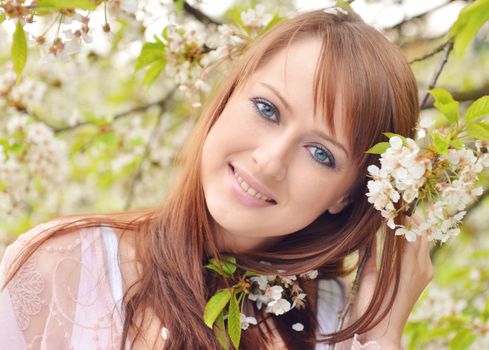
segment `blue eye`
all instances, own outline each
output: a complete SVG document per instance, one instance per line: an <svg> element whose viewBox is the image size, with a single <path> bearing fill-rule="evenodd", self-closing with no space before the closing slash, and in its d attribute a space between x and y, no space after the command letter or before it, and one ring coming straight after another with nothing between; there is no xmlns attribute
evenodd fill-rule
<svg viewBox="0 0 489 350"><path fill-rule="evenodd" d="M313 159L313 160L322 165L327 166L334 169L335 167L335 160L333 155L326 149L322 147L316 146L312 145L314 146L308 146L306 147L310 153Z"/></svg>
<svg viewBox="0 0 489 350"><path fill-rule="evenodd" d="M277 122L279 118L278 115L278 111L276 107L271 103L266 100L259 98L253 98L252 102L254 106L257 111L263 118L268 119L272 121Z"/></svg>

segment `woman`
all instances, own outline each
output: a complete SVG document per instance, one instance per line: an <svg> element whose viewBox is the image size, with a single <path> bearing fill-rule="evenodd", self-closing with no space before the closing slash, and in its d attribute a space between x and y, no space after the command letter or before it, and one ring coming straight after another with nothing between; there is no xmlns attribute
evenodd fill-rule
<svg viewBox="0 0 489 350"><path fill-rule="evenodd" d="M344 305L343 288L338 279L350 271L344 267L345 257L357 250L362 254L374 241L383 219L368 203L365 195L367 166L378 161L377 157L364 152L382 139L384 131L412 136L418 114L417 90L414 77L401 53L378 32L364 23L354 14L313 11L280 23L258 40L248 51L210 101L185 149L181 179L160 209L109 215L65 218L35 228L20 238L8 250L3 262L6 287L0 297L0 339L12 348L80 349L153 348L184 349L220 349L218 340L202 320L206 303L216 291L227 284L202 267L213 257L219 259L223 253L234 255L242 269L264 274L280 271L284 275L296 275L319 268L319 279L301 285L307 295L306 308L295 308L283 315L271 317L256 308L251 300L246 300L244 308L258 319L259 325L250 327L243 333L240 349L320 349L327 343L337 343L344 348L358 348L363 341L368 348L399 349L404 325L415 302L430 279L431 269L426 239L405 246L390 230L382 231L380 266L377 272L374 253L369 259L362 275L360 288L345 326L335 333L337 313ZM301 332L291 327L297 322L305 326Z"/></svg>

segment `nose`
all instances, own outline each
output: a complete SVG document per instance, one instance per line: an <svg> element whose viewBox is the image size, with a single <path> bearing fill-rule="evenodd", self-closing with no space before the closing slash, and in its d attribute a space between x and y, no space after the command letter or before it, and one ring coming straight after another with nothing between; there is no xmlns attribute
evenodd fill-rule
<svg viewBox="0 0 489 350"><path fill-rule="evenodd" d="M291 141L287 136L283 135L282 137L272 138L268 138L266 142L261 143L258 147L256 147L252 154L253 160L262 175L271 177L278 181L280 181L284 179L287 173L287 169L291 155L290 153L291 145Z"/></svg>

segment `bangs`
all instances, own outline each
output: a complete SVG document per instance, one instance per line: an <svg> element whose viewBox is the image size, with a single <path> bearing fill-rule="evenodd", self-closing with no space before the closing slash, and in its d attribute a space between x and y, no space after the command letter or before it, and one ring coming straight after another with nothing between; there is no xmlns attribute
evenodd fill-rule
<svg viewBox="0 0 489 350"><path fill-rule="evenodd" d="M331 132L332 136L336 137L336 131L342 130L348 139L348 147L351 158L360 164L364 163L367 157L365 151L383 138L382 133L392 128L389 122L393 114L389 80L386 73L382 68L374 48L367 39L357 40L362 34L358 32L353 36L351 32L356 29L346 26L341 27L335 26L326 31L323 30L321 50L316 65L313 91L315 116L320 117ZM337 122L341 121L343 125L335 125L335 116ZM341 113L339 119L337 113Z"/></svg>

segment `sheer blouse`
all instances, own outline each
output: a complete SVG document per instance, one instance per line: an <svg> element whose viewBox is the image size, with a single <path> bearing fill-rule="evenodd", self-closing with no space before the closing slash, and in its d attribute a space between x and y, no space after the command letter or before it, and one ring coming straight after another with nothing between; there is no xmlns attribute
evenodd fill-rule
<svg viewBox="0 0 489 350"><path fill-rule="evenodd" d="M0 340L2 348L19 350L34 349L104 350L109 349L118 350L120 346L123 322L122 298L123 294L123 281L119 261L119 240L115 232L109 227L98 227L80 230L60 236L52 237L41 245L20 269L11 281L0 293ZM319 280L318 285L318 332L327 333L335 330L337 323L337 312L342 309L344 301L343 289L337 280ZM39 225L19 237L6 251L0 265L0 287L4 284L4 275L7 268L27 243L40 237L41 232L53 223ZM381 350L374 341L363 345L355 337L347 348L354 350ZM317 344L315 350L326 350L328 345ZM126 343L126 349L130 349L131 345Z"/></svg>

